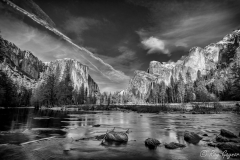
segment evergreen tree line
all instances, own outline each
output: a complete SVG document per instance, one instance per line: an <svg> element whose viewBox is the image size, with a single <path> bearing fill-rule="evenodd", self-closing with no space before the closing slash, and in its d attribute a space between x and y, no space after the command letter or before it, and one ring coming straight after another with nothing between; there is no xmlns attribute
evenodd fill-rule
<svg viewBox="0 0 240 160"><path fill-rule="evenodd" d="M54 73L50 71L49 75L47 76L43 82L43 83L39 84L33 92L33 95L31 99L31 104L37 107L42 106L51 107L56 106L67 105L88 104L94 104L96 103L96 99L95 95L88 94L88 88L84 86L83 82L82 85L79 91L74 90L72 82L70 76L69 71L65 71L66 75L64 79L59 82L59 73L55 74Z"/></svg>
<svg viewBox="0 0 240 160"><path fill-rule="evenodd" d="M167 103L177 103L200 102L212 102L221 101L240 100L240 66L236 63L231 67L232 73L229 75L221 76L220 70L210 70L207 75L202 75L200 71L197 72L197 77L195 81L193 81L190 72L187 72L185 76L186 77L185 82L181 73L180 72L176 81L172 76L169 85L166 85L163 81L159 83L152 83L150 87L151 87L147 96L145 97L138 92L135 92L131 95L126 93L121 95L117 92L108 94L105 92L101 95L100 100L100 104L108 105L111 104L125 104L129 102L140 103L144 103L145 102L153 104L162 103L162 104ZM228 76L228 79L225 79L226 76Z"/></svg>
<svg viewBox="0 0 240 160"><path fill-rule="evenodd" d="M88 94L88 89L82 84L79 91L73 90L73 85L70 78L70 74L66 74L66 77L60 83L58 77L51 72L43 81L42 83L38 85L35 89L27 89L22 85L17 85L20 83L14 83L12 79L6 75L7 74L0 70L0 107L14 107L29 106L33 106L37 107L44 106L50 107L55 106L67 105L78 104L96 104L96 97L94 93L94 95Z"/></svg>
<svg viewBox="0 0 240 160"><path fill-rule="evenodd" d="M202 76L200 71L197 72L197 80L193 81L189 72L186 73L186 80L184 83L183 77L181 73L179 73L178 80L174 80L171 76L171 83L167 86L163 81L159 84L153 84L148 97L147 100L148 103L177 103L200 102L208 102L221 101L240 100L240 69L239 65L234 64L232 68L232 75L230 75L230 80L226 80L217 70L215 71L211 70L207 75Z"/></svg>
<svg viewBox="0 0 240 160"><path fill-rule="evenodd" d="M32 90L28 89L27 89L22 85L18 85L15 83L13 81L8 75L1 70L0 71L0 106L3 107L11 107L30 106L30 99L32 94Z"/></svg>

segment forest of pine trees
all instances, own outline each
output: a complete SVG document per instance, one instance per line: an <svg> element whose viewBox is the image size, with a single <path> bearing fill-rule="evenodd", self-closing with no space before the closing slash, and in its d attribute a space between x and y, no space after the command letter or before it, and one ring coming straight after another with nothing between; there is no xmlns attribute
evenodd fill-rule
<svg viewBox="0 0 240 160"><path fill-rule="evenodd" d="M31 90L27 90L25 87L17 85L2 71L0 69L0 106L8 107L25 106L29 106L30 104L30 100L32 93L32 91Z"/></svg>
<svg viewBox="0 0 240 160"><path fill-rule="evenodd" d="M232 69L233 71L231 77L231 81L227 81L222 77L217 75L212 71L207 75L202 76L200 71L197 72L197 79L193 83L191 76L189 72L186 73L186 83L184 82L182 74L180 72L179 75L178 80L174 80L172 76L171 79L170 86L166 86L164 82L162 82L159 84L154 84L147 99L147 103L177 103L200 102L224 101L236 100L240 100L240 68L236 63Z"/></svg>
<svg viewBox="0 0 240 160"><path fill-rule="evenodd" d="M95 95L90 95L89 96L87 88L83 85L85 84L83 82L82 85L79 91L74 90L71 80L70 76L69 71L65 71L65 76L59 83L59 77L55 76L61 74L54 74L50 71L48 76L46 78L43 83L39 84L33 92L33 95L31 99L31 104L32 104L37 107L42 106L51 107L64 105L68 105L89 104L94 104L96 103L96 99Z"/></svg>
<svg viewBox="0 0 240 160"><path fill-rule="evenodd" d="M110 93L103 92L98 98L94 95L89 95L87 89L83 84L78 92L73 89L73 86L70 78L69 71L65 71L65 76L59 83L59 77L55 76L60 73L54 74L50 71L48 77L47 75L41 84L40 82L35 89L27 89L20 85L16 85L4 72L0 70L0 106L8 107L21 106L44 106L49 107L65 105L92 104L96 104L97 100L98 99L98 104L108 105L115 104L125 104L133 102L144 103L146 102L152 104L178 103L199 102L221 101L240 100L240 65L237 63L232 64L232 74L227 76L230 78L226 81L221 75L218 70L211 70L208 74L203 76L199 70L197 73L197 79L193 81L190 73L186 72L186 84L184 81L183 76L180 72L177 81L171 77L170 84L167 86L163 81L159 84L153 83L148 95L147 98L140 95L131 95L127 93L119 94L118 92ZM235 61L239 62L239 60Z"/></svg>
<svg viewBox="0 0 240 160"><path fill-rule="evenodd" d="M67 76L63 80L59 82L57 77L51 72L44 80L43 83L39 84L36 88L27 90L24 86L19 86L14 83L4 72L0 70L0 107L14 107L29 106L33 106L37 107L44 106L49 107L65 105L80 104L96 104L96 99L95 95L89 95L86 87L82 84L79 92L76 92L73 88L69 73L65 75ZM68 73L70 72L65 72Z"/></svg>

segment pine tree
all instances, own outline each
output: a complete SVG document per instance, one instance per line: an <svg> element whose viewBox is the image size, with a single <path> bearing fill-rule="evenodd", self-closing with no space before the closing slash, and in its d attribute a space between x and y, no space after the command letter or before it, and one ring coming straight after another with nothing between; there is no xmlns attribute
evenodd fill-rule
<svg viewBox="0 0 240 160"><path fill-rule="evenodd" d="M86 86L84 94L86 104L87 102L88 104L88 90Z"/></svg>
<svg viewBox="0 0 240 160"><path fill-rule="evenodd" d="M50 71L48 76L46 80L46 84L44 86L44 96L46 103L47 106L54 106L56 103L57 99L56 96L57 98L56 91L57 87L56 82L56 78L52 71Z"/></svg>
<svg viewBox="0 0 240 160"><path fill-rule="evenodd" d="M2 71L0 69L0 99L1 97L0 104L2 106L7 106L5 107L12 106L16 106L18 105L17 101L18 103L17 94L17 88L13 81Z"/></svg>
<svg viewBox="0 0 240 160"><path fill-rule="evenodd" d="M183 103L184 102L185 92L185 86L183 78L181 73L179 73L179 76L177 84L177 92L178 102Z"/></svg>
<svg viewBox="0 0 240 160"><path fill-rule="evenodd" d="M176 90L175 89L176 87L175 82L172 75L171 76L170 81L169 92L169 96L171 100L172 103L176 102L176 97L175 99L176 95Z"/></svg>
<svg viewBox="0 0 240 160"><path fill-rule="evenodd" d="M108 102L107 102L109 106L111 103L111 98L112 100L111 94L111 92L108 97Z"/></svg>
<svg viewBox="0 0 240 160"><path fill-rule="evenodd" d="M80 90L80 94L81 104L84 104L85 94L85 87L83 82Z"/></svg>
<svg viewBox="0 0 240 160"><path fill-rule="evenodd" d="M161 81L160 85L159 86L159 95L160 101L162 104L162 106L165 102L166 94L166 86L164 81Z"/></svg>
<svg viewBox="0 0 240 160"><path fill-rule="evenodd" d="M238 65L239 61L237 61L232 68L232 73L233 79L232 77L233 81L232 88L231 87L232 92L231 90L232 98L235 100L240 100L239 96L240 98L240 67L239 63Z"/></svg>
<svg viewBox="0 0 240 160"><path fill-rule="evenodd" d="M192 80L190 72L187 72L186 75L186 79L185 90L186 88L185 97L185 101L188 102L192 102L194 99L194 89Z"/></svg>
<svg viewBox="0 0 240 160"><path fill-rule="evenodd" d="M224 81L221 77L219 78L214 79L213 83L212 84L212 88L211 89L214 94L221 99L223 93L225 89L225 85L224 87L225 83Z"/></svg>
<svg viewBox="0 0 240 160"><path fill-rule="evenodd" d="M205 85L204 81L199 81L195 84L198 84L195 86L196 100L199 102L206 102L210 101L210 95Z"/></svg>

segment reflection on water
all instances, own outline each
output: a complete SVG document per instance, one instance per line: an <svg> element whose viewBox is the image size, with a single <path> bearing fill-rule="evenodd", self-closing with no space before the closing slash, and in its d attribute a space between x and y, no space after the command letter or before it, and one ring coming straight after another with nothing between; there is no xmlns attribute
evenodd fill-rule
<svg viewBox="0 0 240 160"><path fill-rule="evenodd" d="M78 144L82 150L77 150L73 151L68 155L73 159L79 157L101 159L122 159L121 156L125 159L134 159L138 156L138 159L205 159L212 159L212 157L200 158L200 151L206 149L210 151L213 148L209 148L202 140L198 145L194 145L186 143L183 138L183 134L185 130L193 131L199 133L199 134L206 133L212 138L222 128L229 130L236 133L240 130L240 118L238 115L230 114L196 115L184 114L186 115L176 114L140 114L133 112L128 113L126 112L113 111L93 112L69 111L38 110L30 109L2 109L0 112L0 144L9 143L17 144L19 143L50 136L60 136L74 140L85 137L90 137L103 134L115 127L119 131L125 131L130 128L129 139L129 143L122 145L113 145L109 144L104 146L99 145L99 141L83 141ZM178 142L186 145L187 147L183 149L171 150L165 149L163 146L159 147L155 150L148 150L144 145L144 140L150 137L158 139L162 144L172 142ZM100 127L92 127L96 124L100 124ZM220 150L214 149L218 154ZM222 159L220 155L216 159ZM3 131L11 131L9 133Z"/></svg>

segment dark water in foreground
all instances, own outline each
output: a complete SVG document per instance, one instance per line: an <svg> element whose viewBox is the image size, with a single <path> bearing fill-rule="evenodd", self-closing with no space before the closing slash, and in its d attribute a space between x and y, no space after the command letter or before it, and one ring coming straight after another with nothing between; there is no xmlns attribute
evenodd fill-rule
<svg viewBox="0 0 240 160"><path fill-rule="evenodd" d="M0 144L10 143L17 144L28 141L41 138L53 136L61 136L66 140L63 148L72 145L75 149L66 153L56 148L52 147L48 150L51 154L64 155L65 159L158 159L177 160L224 159L218 154L220 151L216 148L207 147L206 143L207 139L213 138L223 128L231 131L237 134L240 130L240 117L236 114L199 114L194 115L188 114L157 114L113 111L92 112L70 111L64 111L42 110L37 111L33 109L0 109ZM100 145L100 141L92 140L81 140L73 143L73 141L84 137L90 137L103 134L108 130L113 129L114 126L117 131L125 131L130 128L129 141L127 144L116 144ZM185 130L196 132L200 134L206 133L210 136L206 138L206 141L200 141L198 145L189 144L183 140L183 134ZM155 150L150 150L144 146L144 140L150 137L158 139L163 144ZM176 142L186 144L187 148L171 150L165 148L163 143ZM200 151L206 150L210 153L215 153L217 154L209 154L203 157L200 156ZM92 127L96 124L100 124L100 127ZM10 131L10 133L2 132L4 131Z"/></svg>

